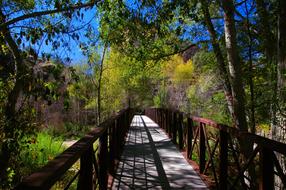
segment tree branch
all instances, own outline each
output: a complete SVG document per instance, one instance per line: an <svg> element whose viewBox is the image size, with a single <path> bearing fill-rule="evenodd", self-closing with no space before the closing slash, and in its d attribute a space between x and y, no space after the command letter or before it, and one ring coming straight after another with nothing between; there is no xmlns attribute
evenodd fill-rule
<svg viewBox="0 0 286 190"><path fill-rule="evenodd" d="M56 13L65 12L72 10L81 9L81 8L90 7L96 4L99 0L92 2L83 4L68 6L70 7L61 8L52 10L48 10L42 11L34 12L17 17L1 24L0 27L0 31L2 31L2 30L10 25L23 20L35 17L47 15Z"/></svg>

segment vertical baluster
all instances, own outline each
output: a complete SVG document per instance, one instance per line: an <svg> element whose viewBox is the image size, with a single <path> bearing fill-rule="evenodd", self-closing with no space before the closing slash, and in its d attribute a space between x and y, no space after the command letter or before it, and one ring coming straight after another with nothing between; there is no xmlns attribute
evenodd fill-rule
<svg viewBox="0 0 286 190"><path fill-rule="evenodd" d="M165 131L166 130L165 127L165 120L164 109L161 109L162 121L162 127Z"/></svg>
<svg viewBox="0 0 286 190"><path fill-rule="evenodd" d="M162 127L165 131L166 130L165 127L165 120L164 109L161 110L162 114Z"/></svg>
<svg viewBox="0 0 286 190"><path fill-rule="evenodd" d="M155 116L155 122L158 123L158 109L154 108Z"/></svg>
<svg viewBox="0 0 286 190"><path fill-rule="evenodd" d="M107 153L107 131L105 131L99 139L99 186L100 190L106 190L107 188L107 176L108 178L107 171L108 165Z"/></svg>
<svg viewBox="0 0 286 190"><path fill-rule="evenodd" d="M219 150L219 189L222 190L226 190L227 188L228 167L228 133L220 129Z"/></svg>
<svg viewBox="0 0 286 190"><path fill-rule="evenodd" d="M110 144L110 167L109 169L110 173L114 173L115 171L114 172L115 166L115 162L116 152L115 154L116 148L116 130L115 132L116 128L116 119L112 124L110 128L111 130L110 137L111 135Z"/></svg>
<svg viewBox="0 0 286 190"><path fill-rule="evenodd" d="M154 119L155 123L158 123L157 116L157 114L158 110L154 108L154 117L155 115Z"/></svg>
<svg viewBox="0 0 286 190"><path fill-rule="evenodd" d="M199 160L200 173L204 173L203 172L205 168L206 158L205 159L206 146L205 142L206 138L205 140L204 128L204 124L200 122L199 131L200 129L199 133L200 137L199 142L199 150L200 148L199 154L199 158L200 162Z"/></svg>
<svg viewBox="0 0 286 190"><path fill-rule="evenodd" d="M158 123L161 127L160 118L161 120L160 115L160 109L157 109L158 113L158 119L157 117Z"/></svg>
<svg viewBox="0 0 286 190"><path fill-rule="evenodd" d="M161 128L162 128L162 123L161 110L162 109L158 108L158 118L159 122L158 123Z"/></svg>
<svg viewBox="0 0 286 190"><path fill-rule="evenodd" d="M173 112L173 117L172 132L172 140L174 144L177 144L177 121L178 123L177 118L177 113L175 112Z"/></svg>
<svg viewBox="0 0 286 190"><path fill-rule="evenodd" d="M169 111L168 113L169 121L169 125L168 123L169 127L168 125L169 131L168 133L170 138L172 137L172 126L173 122L172 111Z"/></svg>
<svg viewBox="0 0 286 190"><path fill-rule="evenodd" d="M123 119L122 124L121 128L122 126L122 137L123 135L122 147L124 145L124 141L126 132L126 122L127 124L126 119L126 113L123 113L122 117Z"/></svg>
<svg viewBox="0 0 286 190"><path fill-rule="evenodd" d="M159 107L158 112L158 123L160 126L161 127L162 126L161 121L161 111Z"/></svg>
<svg viewBox="0 0 286 190"><path fill-rule="evenodd" d="M166 113L166 119L165 117L166 121L166 130L167 134L169 134L170 128L170 124L169 126L170 123L169 112L170 111L166 109L165 115Z"/></svg>
<svg viewBox="0 0 286 190"><path fill-rule="evenodd" d="M183 115L180 111L178 114L178 126L177 124L178 130L179 145L179 149L182 150L183 148Z"/></svg>
<svg viewBox="0 0 286 190"><path fill-rule="evenodd" d="M273 154L272 150L266 149L268 148L262 147L259 154L260 156L260 161L261 173L261 177L259 187L260 190L263 190L274 189L274 169Z"/></svg>
<svg viewBox="0 0 286 190"><path fill-rule="evenodd" d="M192 154L191 156L192 148L193 132L193 121L189 116L187 119L187 155L188 159L192 159Z"/></svg>
<svg viewBox="0 0 286 190"><path fill-rule="evenodd" d="M156 109L158 110L158 124L161 128L162 127L161 122L161 112L160 108Z"/></svg>
<svg viewBox="0 0 286 190"><path fill-rule="evenodd" d="M81 157L80 160L80 171L79 178L78 182L77 187L78 190L92 190L93 188L92 178L93 176L93 164L92 162L93 146L89 147Z"/></svg>
<svg viewBox="0 0 286 190"><path fill-rule="evenodd" d="M116 158L119 159L119 156L121 149L120 150L121 144L121 140L122 142L121 135L121 116L119 116L116 121L116 139L117 137L116 146Z"/></svg>
<svg viewBox="0 0 286 190"><path fill-rule="evenodd" d="M163 120L163 126L165 127L163 127L166 132L166 118L165 109L162 110Z"/></svg>
<svg viewBox="0 0 286 190"><path fill-rule="evenodd" d="M164 123L165 127L166 133L168 133L168 122L167 118L168 120L167 109L165 109L164 112L164 117L165 125Z"/></svg>
<svg viewBox="0 0 286 190"><path fill-rule="evenodd" d="M163 115L163 109L161 107L161 125L164 130L164 121L163 118L164 120Z"/></svg>

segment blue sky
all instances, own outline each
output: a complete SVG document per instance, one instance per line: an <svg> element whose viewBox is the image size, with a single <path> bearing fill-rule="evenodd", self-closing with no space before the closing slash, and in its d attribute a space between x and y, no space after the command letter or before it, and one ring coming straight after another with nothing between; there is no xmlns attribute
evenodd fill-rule
<svg viewBox="0 0 286 190"><path fill-rule="evenodd" d="M65 58L67 57L71 58L71 63L74 64L80 63L82 61L86 60L86 58L83 54L79 46L82 41L84 43L88 41L84 34L87 29L87 24L90 23L90 24L95 30L98 29L99 25L98 17L94 14L96 14L96 10L95 6L94 8L86 10L80 11L85 14L84 15L83 19L80 21L73 19L73 24L77 27L75 28L79 28L83 27L82 29L77 32L77 35L78 33L80 37L80 41L76 41L70 38L66 38L66 39L68 43L68 48L66 47L61 47L55 51L51 51L52 47L50 44L48 46L44 44L41 47L41 51L45 52L58 54L61 58Z"/></svg>
<svg viewBox="0 0 286 190"><path fill-rule="evenodd" d="M66 58L67 57L71 58L71 63L76 64L86 60L86 58L83 54L79 46L81 42L85 43L88 39L84 35L87 29L87 22L91 25L96 32L99 27L99 19L97 14L96 16L96 8L95 6L91 9L83 10L80 12L84 14L83 20L77 20L73 17L71 23L77 27L75 28L86 26L77 32L80 38L80 42L72 39L68 37L64 37L67 43L67 47L60 46L57 50L53 50L51 44L47 45L39 42L35 45L31 45L30 42L25 41L25 46L31 46L35 48L36 52L40 52L49 53L53 55L57 55L62 58ZM190 39L194 43L198 42L202 40L206 40L210 38L205 28L201 23L197 23L189 26L185 28L186 30L185 34L180 37L185 40ZM140 5L135 3L137 1L129 0L124 2L128 3L127 4L130 9L135 9ZM243 5L239 7L237 7L238 11L243 15L245 15L244 9ZM223 20L219 20L219 25L223 26ZM224 31L220 27L217 31ZM57 41L57 38L53 39ZM41 53L38 54L41 55ZM160 2L162 1L157 1ZM63 34L58 34L61 35ZM177 23L176 26L177 27Z"/></svg>
<svg viewBox="0 0 286 190"><path fill-rule="evenodd" d="M24 50L32 47L39 57L44 53L50 54L54 56L57 55L62 58L66 58L68 57L72 59L72 63L77 63L82 60L86 59L82 53L79 47L80 42L72 39L69 35L58 34L53 40L55 42L60 42L61 46L57 49L53 50L51 41L47 46L45 42L47 38L47 34L45 34L39 38L36 42L36 44L32 44L31 39L27 39L27 36L20 34L24 32L30 31L37 28L44 27L44 23L50 20L52 24L62 22L66 25L69 21L76 28L83 28L77 31L81 42L87 42L87 39L84 34L86 33L87 29L87 22L93 27L95 31L98 30L99 23L96 14L96 7L94 6L93 8L83 9L79 12L84 15L82 20L77 19L73 16L71 20L69 20L61 14L58 14L50 16L43 16L42 18L47 20L35 19L26 19L15 23L9 26L10 28L11 34L16 40L21 39L22 42L20 48ZM34 11L39 11L50 10L54 9L54 3L48 4L47 2L54 2L52 1L46 1L44 4L40 1L36 1L35 7L31 9L22 9L17 6L13 7L14 5L13 3L9 4L9 0L6 5L2 9L5 13L7 20L11 20L18 17ZM63 46L64 43L60 40L62 36L67 46Z"/></svg>

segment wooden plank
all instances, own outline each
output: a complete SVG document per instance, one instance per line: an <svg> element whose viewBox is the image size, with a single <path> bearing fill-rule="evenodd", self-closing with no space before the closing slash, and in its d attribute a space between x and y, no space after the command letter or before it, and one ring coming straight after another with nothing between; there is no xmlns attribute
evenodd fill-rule
<svg viewBox="0 0 286 190"><path fill-rule="evenodd" d="M181 153L168 137L164 130L151 121L151 119L143 115L143 116L136 115L134 122L138 125L131 125L126 143L126 146L122 155L112 188L110 188L115 190L122 189L167 189L165 190L174 189L194 189L207 190L207 187L193 168L186 160Z"/></svg>

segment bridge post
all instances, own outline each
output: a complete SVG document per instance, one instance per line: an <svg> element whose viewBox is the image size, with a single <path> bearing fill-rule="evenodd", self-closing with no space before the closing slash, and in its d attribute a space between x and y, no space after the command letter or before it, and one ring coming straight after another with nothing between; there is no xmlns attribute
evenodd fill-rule
<svg viewBox="0 0 286 190"><path fill-rule="evenodd" d="M267 148L263 147L260 151L260 160L261 174L261 178L259 182L259 189L262 190L274 189L274 165L273 156L273 152Z"/></svg>
<svg viewBox="0 0 286 190"><path fill-rule="evenodd" d="M173 121L172 116L172 112L170 111L168 111L168 136L171 137L172 131L172 125Z"/></svg>
<svg viewBox="0 0 286 190"><path fill-rule="evenodd" d="M172 131L172 140L174 144L177 144L177 113L175 112L173 112L173 116Z"/></svg>
<svg viewBox="0 0 286 190"><path fill-rule="evenodd" d="M169 119L168 115L168 111L169 110L165 109L165 123L166 131L167 135L169 132L169 128L168 124L169 122L168 117Z"/></svg>
<svg viewBox="0 0 286 190"><path fill-rule="evenodd" d="M163 122L164 130L167 131L166 122L166 111L167 110L163 109Z"/></svg>
<svg viewBox="0 0 286 190"><path fill-rule="evenodd" d="M122 129L122 133L123 139L125 139L125 135L127 130L126 128L127 122L126 112L121 116L123 117L122 126L121 125ZM124 145L124 141L122 141L122 147Z"/></svg>
<svg viewBox="0 0 286 190"><path fill-rule="evenodd" d="M159 125L162 129L164 127L162 123L162 109L160 108L158 109L159 113Z"/></svg>
<svg viewBox="0 0 286 190"><path fill-rule="evenodd" d="M228 167L228 133L222 130L220 130L219 148L219 189L222 190L226 190L227 188Z"/></svg>
<svg viewBox="0 0 286 190"><path fill-rule="evenodd" d="M188 159L192 159L192 154L191 156L192 151L192 147L193 131L193 122L191 118L189 116L187 119L187 155Z"/></svg>
<svg viewBox="0 0 286 190"><path fill-rule="evenodd" d="M120 157L121 149L121 142L123 141L121 133L122 133L122 128L121 130L122 125L121 122L122 124L121 120L122 121L121 117L120 117L116 119L116 140L115 144L116 142L115 154L117 159L121 158Z"/></svg>
<svg viewBox="0 0 286 190"><path fill-rule="evenodd" d="M183 115L180 111L178 114L178 123L177 127L178 125L178 129L179 145L179 149L182 150L183 148Z"/></svg>
<svg viewBox="0 0 286 190"><path fill-rule="evenodd" d="M115 133L116 129L116 119L112 124L112 126L110 128L110 140L109 138L110 146L110 165L109 170L111 174L112 172L112 175L115 171L114 170L115 165L116 151L116 131Z"/></svg>
<svg viewBox="0 0 286 190"><path fill-rule="evenodd" d="M92 161L93 147L89 147L81 157L80 160L80 171L79 178L78 182L77 187L78 190L92 190L93 188L93 165Z"/></svg>
<svg viewBox="0 0 286 190"><path fill-rule="evenodd" d="M159 110L157 109L154 110L155 114L155 122L159 124L158 114Z"/></svg>
<svg viewBox="0 0 286 190"><path fill-rule="evenodd" d="M204 129L204 124L200 122L199 131L200 138L199 141L199 167L200 173L203 173L205 169L206 158L205 154L206 150L205 138Z"/></svg>
<svg viewBox="0 0 286 190"><path fill-rule="evenodd" d="M107 188L107 181L108 177L107 172L108 164L107 153L108 155L107 148L108 150L107 143L107 131L105 131L103 135L99 138L99 180L99 189L102 190L106 190Z"/></svg>

